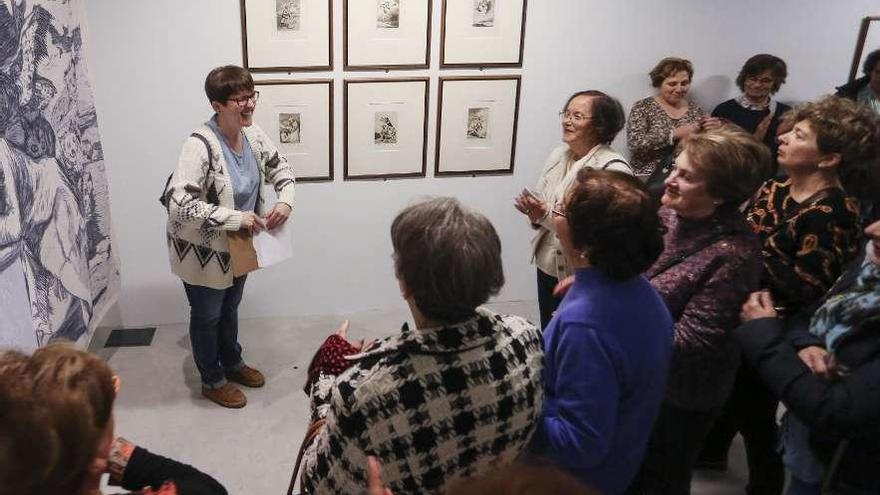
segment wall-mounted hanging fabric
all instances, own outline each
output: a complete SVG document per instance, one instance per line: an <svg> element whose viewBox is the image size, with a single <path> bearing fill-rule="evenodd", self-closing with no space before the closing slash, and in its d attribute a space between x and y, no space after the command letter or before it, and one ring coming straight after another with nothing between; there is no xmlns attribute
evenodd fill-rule
<svg viewBox="0 0 880 495"><path fill-rule="evenodd" d="M0 347L14 347L29 350L58 338L85 341L118 295L119 269L110 236L109 196L95 108L88 78L81 27L82 7L77 0L0 0L0 314Z"/></svg>

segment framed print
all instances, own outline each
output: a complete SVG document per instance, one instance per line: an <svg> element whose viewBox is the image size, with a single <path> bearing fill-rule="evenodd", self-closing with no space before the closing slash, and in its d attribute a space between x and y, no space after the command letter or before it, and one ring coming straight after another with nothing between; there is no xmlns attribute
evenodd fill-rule
<svg viewBox="0 0 880 495"><path fill-rule="evenodd" d="M345 70L423 69L429 68L430 59L430 41L432 0L344 0L343 21L343 54Z"/></svg>
<svg viewBox="0 0 880 495"><path fill-rule="evenodd" d="M333 80L310 80L299 81L267 80L254 82L260 97L254 113L254 120L269 136L278 149L280 154L284 156L292 166L297 182L333 181Z"/></svg>
<svg viewBox="0 0 880 495"><path fill-rule="evenodd" d="M496 76L492 77L455 77L439 78L436 154L435 159L435 176L445 176L489 174L508 174L513 173L518 117L521 76Z"/></svg>
<svg viewBox="0 0 880 495"><path fill-rule="evenodd" d="M428 95L428 78L409 78L405 79L375 79L345 80L344 85L344 176L346 180L415 177L425 177L426 170Z"/></svg>
<svg viewBox="0 0 880 495"><path fill-rule="evenodd" d="M852 81L860 75L861 68L867 55L864 50L865 46L875 47L880 46L880 16L870 16L862 19L854 55L852 62L848 81ZM876 26L872 31L871 26Z"/></svg>
<svg viewBox="0 0 880 495"><path fill-rule="evenodd" d="M522 67L527 0L443 0L441 27L441 52L440 56L441 68L476 67Z"/></svg>
<svg viewBox="0 0 880 495"><path fill-rule="evenodd" d="M332 71L332 0L241 0L242 43L244 62L243 66L253 72L318 71Z"/></svg>

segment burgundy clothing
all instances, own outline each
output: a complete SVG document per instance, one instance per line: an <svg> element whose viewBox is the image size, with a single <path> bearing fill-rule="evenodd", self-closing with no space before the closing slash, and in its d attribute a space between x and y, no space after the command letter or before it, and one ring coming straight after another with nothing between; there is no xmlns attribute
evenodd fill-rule
<svg viewBox="0 0 880 495"><path fill-rule="evenodd" d="M670 209L662 207L659 214L668 231L665 235L665 248L657 261L645 274L665 302L674 320L674 345L666 395L667 403L686 410L703 411L720 408L729 395L740 360L739 350L729 333L740 323L739 315L741 307L750 293L758 288L761 271L761 246L757 238L735 207L721 205L711 217L697 221L683 219Z"/></svg>

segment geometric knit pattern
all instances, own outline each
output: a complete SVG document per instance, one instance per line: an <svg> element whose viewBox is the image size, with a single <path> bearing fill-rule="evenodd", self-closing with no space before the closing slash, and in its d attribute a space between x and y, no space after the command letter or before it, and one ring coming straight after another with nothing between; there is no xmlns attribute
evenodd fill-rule
<svg viewBox="0 0 880 495"><path fill-rule="evenodd" d="M169 259L173 272L184 281L192 285L223 289L232 285L231 259L226 232L240 230L243 212L235 210L231 183L226 170L227 166L218 137L206 125L195 131L185 142L175 171L170 179L164 196L168 206L168 221L167 228ZM278 151L264 132L256 124L241 129L256 158L262 182L273 185L279 201L294 207L294 174L290 165ZM260 198L255 209L259 215L275 205L266 204L266 198Z"/></svg>
<svg viewBox="0 0 880 495"><path fill-rule="evenodd" d="M475 317L458 325L412 330L405 325L399 334L384 339L369 351L351 357L354 365L338 377L321 375L311 390L313 419L325 418L326 424L307 449L303 458L302 481L306 490L318 494L362 493L366 484L366 455L376 455L382 464L382 477L389 489L398 494L412 493L425 494L440 493L445 485L452 480L479 475L513 462L523 450L533 433L543 401L541 333L535 326L521 317L500 315L479 307Z"/></svg>
<svg viewBox="0 0 880 495"><path fill-rule="evenodd" d="M231 253L215 251L208 247L188 242L182 239L172 237L168 234L168 243L173 247L179 261L183 262L187 255L195 256L202 268L205 268L209 262L213 260L217 262L222 272L227 273L231 267Z"/></svg>

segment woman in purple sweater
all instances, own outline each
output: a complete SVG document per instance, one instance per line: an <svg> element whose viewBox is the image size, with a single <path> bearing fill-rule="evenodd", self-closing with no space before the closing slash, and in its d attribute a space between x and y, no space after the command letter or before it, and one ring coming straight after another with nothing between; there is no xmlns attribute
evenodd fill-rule
<svg viewBox="0 0 880 495"><path fill-rule="evenodd" d="M563 468L585 483L605 494L620 494L627 488L637 470L663 394L672 342L672 321L662 300L641 273L653 263L663 249L662 228L649 194L640 180L619 172L583 169L562 204L552 208L553 222L569 265L575 269L574 280L554 316L544 331L544 410L534 437L531 452Z"/></svg>
<svg viewBox="0 0 880 495"><path fill-rule="evenodd" d="M768 148L745 132L728 128L691 135L681 143L673 172L667 179L659 215L667 229L664 251L645 275L663 298L674 320L674 343L665 395L633 493L687 494L690 490L691 470L703 439L730 393L739 363L739 352L730 332L739 324L739 311L748 294L758 286L761 269L761 247L756 236L748 227L737 207L757 189L772 163Z"/></svg>

